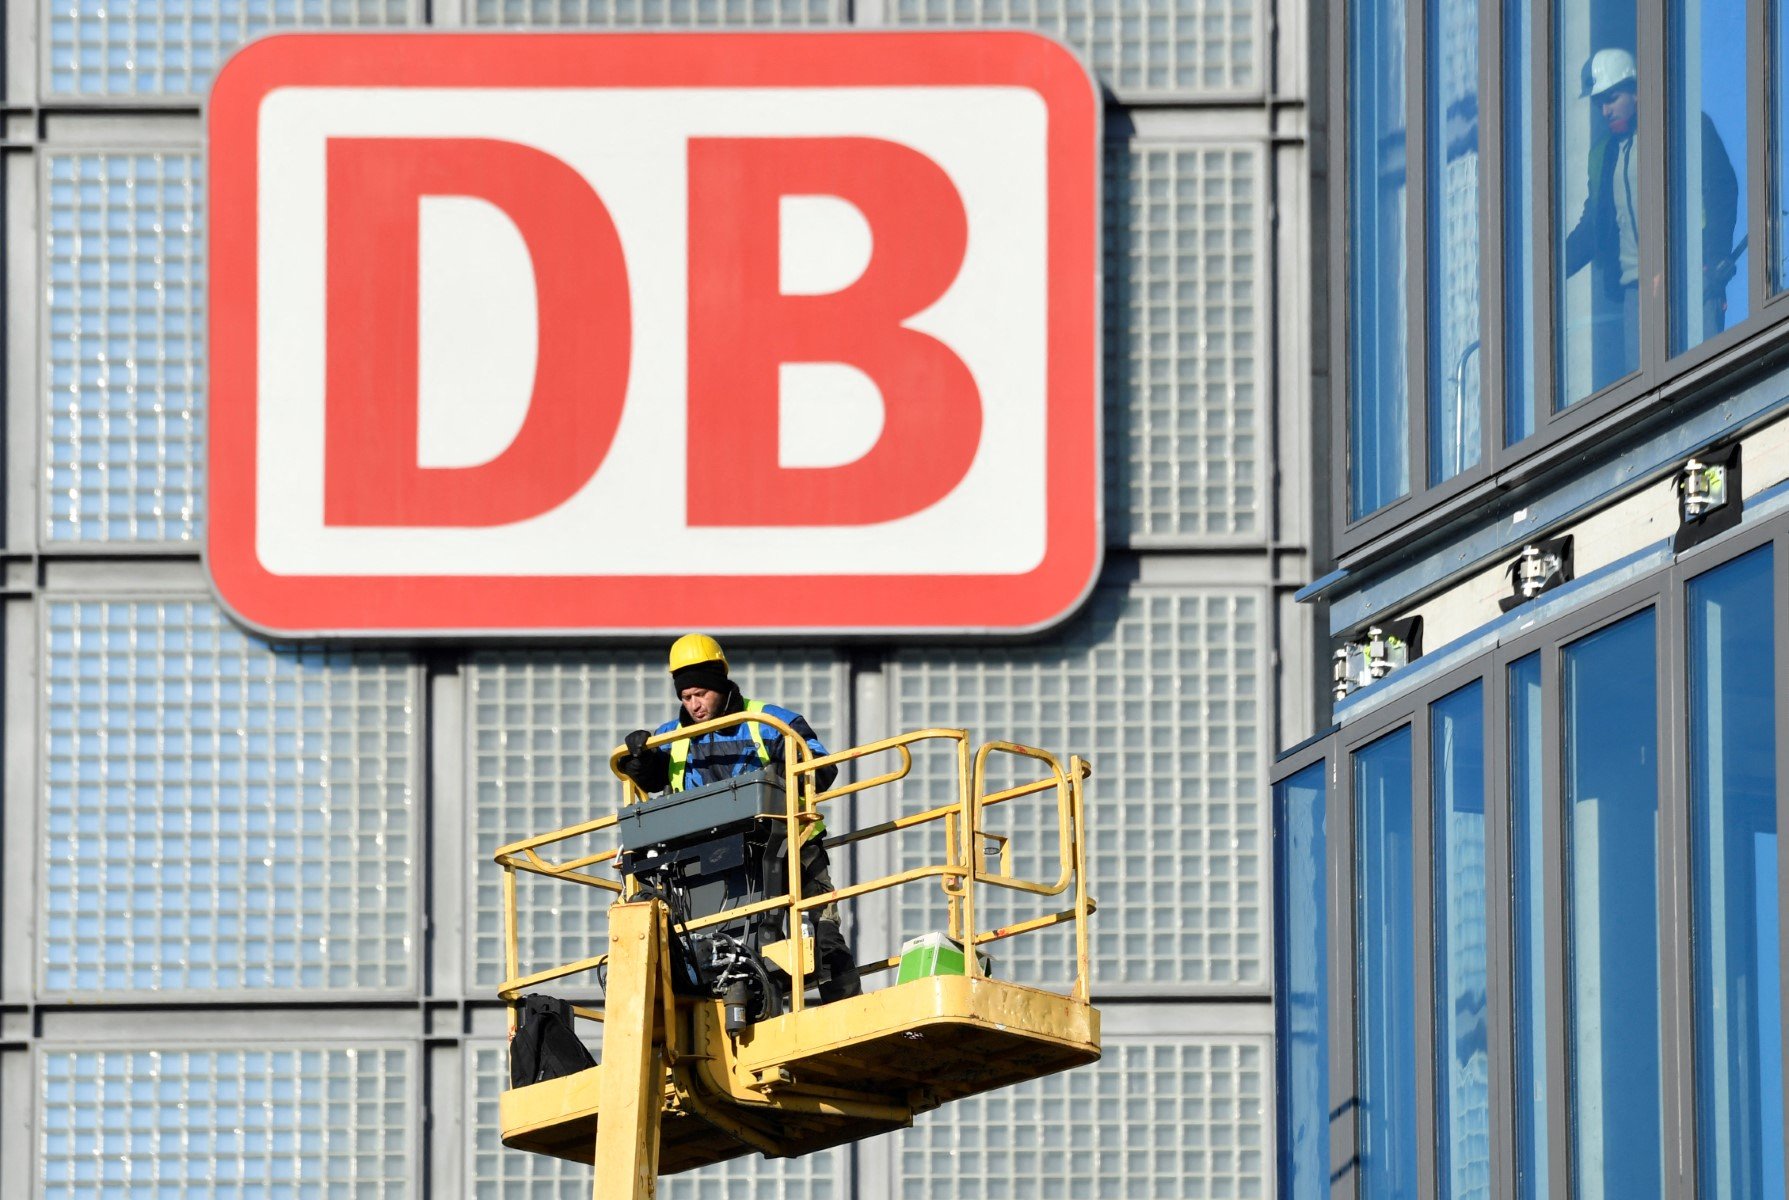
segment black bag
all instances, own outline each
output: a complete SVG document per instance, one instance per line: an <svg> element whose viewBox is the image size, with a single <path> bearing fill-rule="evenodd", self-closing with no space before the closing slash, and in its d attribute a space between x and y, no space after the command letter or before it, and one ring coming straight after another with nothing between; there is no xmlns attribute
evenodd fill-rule
<svg viewBox="0 0 1789 1200"><path fill-rule="evenodd" d="M510 1049L511 1087L520 1087L574 1073L596 1065L596 1060L575 1032L572 1005L566 1000L537 994L524 996L520 1022L511 1040Z"/></svg>

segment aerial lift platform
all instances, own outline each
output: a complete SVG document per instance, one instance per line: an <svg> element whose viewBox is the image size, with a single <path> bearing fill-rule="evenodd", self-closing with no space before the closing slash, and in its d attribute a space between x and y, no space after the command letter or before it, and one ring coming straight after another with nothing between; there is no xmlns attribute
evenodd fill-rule
<svg viewBox="0 0 1789 1200"><path fill-rule="evenodd" d="M500 1100L501 1139L510 1147L598 1165L593 1196L637 1199L655 1195L656 1178L755 1152L768 1157L798 1156L908 1126L916 1114L957 1099L1093 1062L1100 1058L1100 1016L1090 1003L1088 920L1096 906L1086 887L1083 785L1092 768L1077 756L1064 764L1043 750L997 740L974 748L965 729L923 729L817 758L791 728L764 712L746 712L695 724L650 739L654 747L754 720L783 733L784 761L764 778L648 798L619 772L622 747L609 760L626 793L617 813L506 845L494 855L504 874L506 978L500 986L514 1037L524 994L583 975L603 979L604 1005L574 1007L576 1017L602 1023L600 1065L504 1091ZM824 906L910 887L941 889L950 942L974 950L949 957L945 973L902 972L902 981L819 1006L805 998L816 968L811 920ZM835 822L842 797L895 785L911 773L915 749L948 755L953 765L955 801L825 838L827 847L928 836L940 859L814 896L803 896L800 870L757 872L758 891L739 903L740 860L772 865L823 814ZM607 953L524 973L518 960L518 871L613 892ZM983 946L1066 924L1073 936L1073 981L1062 993L989 976ZM989 810L1027 801L1054 807L1054 844L1036 856L1055 876L1029 880L1014 873L1011 838L990 832ZM891 770L816 793L816 771L892 754ZM978 926L978 902L990 908L995 896L1030 897L1041 912L990 930ZM1025 766L1026 781L989 792L990 760ZM902 967L898 954L858 965L861 978ZM578 854L601 837L621 842Z"/></svg>

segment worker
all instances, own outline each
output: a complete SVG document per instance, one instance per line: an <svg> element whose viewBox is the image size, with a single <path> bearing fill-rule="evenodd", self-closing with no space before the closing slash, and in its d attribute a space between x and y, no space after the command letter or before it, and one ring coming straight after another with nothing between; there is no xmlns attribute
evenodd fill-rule
<svg viewBox="0 0 1789 1200"><path fill-rule="evenodd" d="M1565 243L1565 271L1570 276L1590 264L1598 288L1620 321L1620 338L1609 345L1609 359L1619 352L1619 362L1596 370L1599 385L1639 368L1639 352L1640 184L1636 134L1638 123L1637 71L1633 55L1622 47L1597 50L1583 67L1581 95L1592 100L1605 126L1590 147L1588 158L1588 192L1581 212ZM1732 162L1709 116L1701 114L1701 222L1703 337L1725 328L1726 290L1742 248L1732 242L1737 212L1738 186Z"/></svg>
<svg viewBox="0 0 1789 1200"><path fill-rule="evenodd" d="M720 644L711 636L691 633L677 639L670 649L669 668L679 707L675 717L650 732L637 728L625 737L627 753L617 765L644 792L681 791L757 770L779 769L784 760L784 734L772 724L750 721L649 749L645 743L652 737L731 714L754 711L779 720L804 740L814 756L823 758L828 752L804 717L788 708L745 698L730 677L728 661ZM829 977L819 985L822 1003L861 993L854 954L843 935L837 902L822 906L814 923L817 959ZM833 890L823 822L817 815L802 827L800 855L802 894L808 897ZM828 765L813 773L816 792L825 792L837 776L837 766Z"/></svg>

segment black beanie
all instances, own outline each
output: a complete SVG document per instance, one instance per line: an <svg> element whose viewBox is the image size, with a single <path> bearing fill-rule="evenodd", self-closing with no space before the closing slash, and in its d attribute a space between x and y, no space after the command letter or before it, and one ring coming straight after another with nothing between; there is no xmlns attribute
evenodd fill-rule
<svg viewBox="0 0 1789 1200"><path fill-rule="evenodd" d="M674 694L680 697L685 689L696 687L727 694L731 687L725 664L719 660L708 660L683 667L672 673Z"/></svg>

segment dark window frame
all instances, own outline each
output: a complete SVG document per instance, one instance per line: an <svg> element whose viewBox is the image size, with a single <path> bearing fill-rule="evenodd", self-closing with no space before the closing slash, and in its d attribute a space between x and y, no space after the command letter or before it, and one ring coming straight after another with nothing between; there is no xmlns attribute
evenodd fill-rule
<svg viewBox="0 0 1789 1200"><path fill-rule="evenodd" d="M1548 1182L1551 1196L1571 1195L1572 1122L1567 928L1561 659L1566 646L1646 609L1654 610L1660 839L1658 848L1660 968L1668 983L1661 996L1661 1090L1667 1101L1662 1128L1673 1194L1693 1195L1697 1173L1693 871L1694 842L1689 791L1687 594L1692 580L1772 543L1777 694L1789 696L1789 513L1780 513L1692 548L1657 570L1467 660L1301 746L1273 765L1270 789L1317 763L1324 763L1328 956L1331 1200L1358 1198L1358 1131L1355 1119L1355 865L1357 849L1352 755L1406 725L1412 733L1413 904L1417 953L1419 1195L1425 1200L1441 1195L1434 1152L1438 1130L1434 1069L1434 857L1430 776L1431 705L1478 680L1484 689L1487 935L1492 1196L1513 1197L1516 1144L1515 999L1511 992L1514 937L1508 669L1531 654L1539 654L1543 714L1541 819L1546 973ZM1778 877L1789 878L1789 704L1776 713ZM1789 953L1779 959L1785 1045L1789 1045ZM1789 931L1789 887L1778 896L1780 930ZM1277 842L1273 862L1275 895L1282 875Z"/></svg>
<svg viewBox="0 0 1789 1200"><path fill-rule="evenodd" d="M1773 177L1771 96L1789 85L1789 63L1777 64L1785 79L1770 79L1773 0L1747 0L1748 131L1743 148L1747 176L1748 316L1678 355L1667 357L1670 296L1641 306L1641 369L1557 411L1555 201L1561 187L1554 143L1553 29L1558 8L1572 0L1533 0L1529 55L1533 65L1533 256L1527 272L1535 323L1532 434L1511 446L1503 445L1509 323L1506 319L1506 87L1505 17L1508 7L1522 0L1479 0L1479 271L1480 456L1477 464L1432 487L1429 480L1429 350L1432 318L1427 279L1435 230L1428 225L1429 70L1425 2L1413 0L1406 63L1405 138L1408 154L1405 202L1409 301L1406 370L1408 493L1371 512L1350 519L1350 283L1357 264L1351 260L1349 31L1359 0L1340 0L1331 10L1328 100L1334 139L1327 208L1336 217L1330 244L1328 373L1333 387L1329 440L1333 546L1344 557L1474 505L1494 493L1541 478L1609 428L1706 387L1709 378L1752 365L1789 345L1789 278L1772 294L1770 259L1789 226L1771 221ZM1666 79L1666 0L1636 0L1639 70L1645 78ZM1641 144L1642 212L1649 229L1665 230L1668 214L1666 154L1662 136ZM1641 94L1641 123L1666 129L1667 89L1654 87ZM1642 275L1666 270L1664 238L1655 236L1642 245Z"/></svg>

